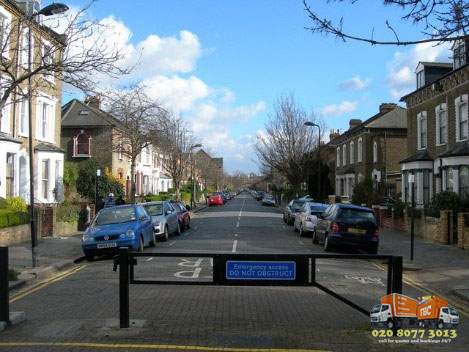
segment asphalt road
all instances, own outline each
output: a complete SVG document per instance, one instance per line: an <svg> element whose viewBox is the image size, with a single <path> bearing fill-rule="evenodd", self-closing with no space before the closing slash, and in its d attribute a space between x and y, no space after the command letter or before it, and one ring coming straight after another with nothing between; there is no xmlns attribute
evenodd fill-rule
<svg viewBox="0 0 469 352"><path fill-rule="evenodd" d="M118 330L119 306L118 274L112 271L112 260L108 257L77 267L75 272L13 300L10 310L27 311L28 322L0 334L0 351L19 351L68 350L79 351L144 350L196 350L216 351L223 348L227 351L262 349L292 349L360 351L391 349L396 350L464 350L468 341L468 319L462 319L458 337L450 343L401 345L381 343L367 328L368 317L315 287L250 287L155 285L130 285L130 304L131 330ZM156 248L145 248L145 253L207 253L286 254L323 253L322 246L312 244L311 238L302 238L283 222L280 209L264 207L247 194L242 194L222 207L211 207L197 213L190 229L179 236L173 236L166 242L158 242ZM386 272L379 268L381 261L327 259L318 261L316 276L318 282L369 311L386 293ZM135 267L135 278L140 279L200 281L211 282L213 274L213 263L209 257L190 258L182 256L175 258L141 257ZM425 294L404 284L403 293L413 298Z"/></svg>

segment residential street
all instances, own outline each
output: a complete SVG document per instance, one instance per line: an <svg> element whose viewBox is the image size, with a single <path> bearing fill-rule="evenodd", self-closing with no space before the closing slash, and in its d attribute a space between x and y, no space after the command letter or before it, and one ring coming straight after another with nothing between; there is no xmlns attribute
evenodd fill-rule
<svg viewBox="0 0 469 352"><path fill-rule="evenodd" d="M225 347L228 351L243 349L291 349L360 351L377 350L464 350L469 342L469 319L462 314L457 338L446 344L426 344L398 346L379 343L367 328L369 321L368 317L314 287L248 287L152 285L130 285L130 315L133 326L127 330L118 329L119 317L119 301L118 272L114 272L112 260L108 257L75 266L69 275L32 290L18 291L12 294L10 311L26 311L28 321L1 333L0 351L97 351L128 350L190 350L215 351ZM156 248L145 248L145 252L252 253L276 254L323 253L322 245L312 245L311 238L302 238L283 222L279 209L263 207L247 194L243 193L222 207L213 207L203 210L193 219L191 229L164 242L158 242ZM374 263L363 260L331 260L318 261L316 280L369 311L386 293L386 273ZM146 258L139 258L134 277L168 280L212 280L212 262L207 258ZM404 284L403 294L416 298L426 293Z"/></svg>

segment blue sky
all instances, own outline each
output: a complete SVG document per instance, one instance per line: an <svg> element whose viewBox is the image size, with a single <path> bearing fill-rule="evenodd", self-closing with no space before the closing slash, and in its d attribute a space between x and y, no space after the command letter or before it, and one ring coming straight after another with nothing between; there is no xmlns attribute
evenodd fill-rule
<svg viewBox="0 0 469 352"><path fill-rule="evenodd" d="M94 15L116 25L113 38L130 48L129 52L144 52L140 57L140 66L131 78L141 80L148 86L152 95L164 104L185 116L203 143L214 155L224 157L225 168L229 173L238 170L249 172L257 170L251 147L256 135L263 127L277 97L292 92L299 103L320 116L328 128L346 129L350 118L366 119L376 113L381 102L397 102L401 96L414 88L414 70L418 61L449 60L448 47L434 47L427 45L408 47L383 47L353 42L344 43L332 37L322 37L303 29L310 24L301 0L137 0L129 1L99 0L91 9ZM391 33L384 28L385 19L390 19L405 37L420 38L418 29L399 20L400 11L390 7L382 7L382 1L360 1L358 5L340 4L325 5L324 0L310 0L311 6L325 17L339 18L344 15L346 28L357 34L369 33L375 27L375 37L382 36L391 40ZM71 97L64 93L64 103ZM79 7L82 1L69 4Z"/></svg>

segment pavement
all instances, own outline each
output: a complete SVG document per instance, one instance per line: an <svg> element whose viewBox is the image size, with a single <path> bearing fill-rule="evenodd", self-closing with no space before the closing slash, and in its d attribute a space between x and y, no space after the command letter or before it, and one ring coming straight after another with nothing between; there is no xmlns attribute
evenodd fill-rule
<svg viewBox="0 0 469 352"><path fill-rule="evenodd" d="M118 273L112 271L112 259L103 257L93 262L75 264L60 277L52 279L30 289L16 290L11 296L11 309L28 313L28 321L1 333L0 351L48 351L183 350L238 352L242 351L319 350L349 351L418 350L433 351L434 346L443 351L465 351L469 341L469 320L462 310L458 338L447 345L417 344L389 345L376 341L368 327L369 318L315 287L235 287L200 285L130 285L130 305L131 329L119 329ZM164 253L172 252L223 253L324 253L321 245L312 245L311 239L301 237L282 221L281 209L264 207L248 196L241 196L221 207L199 208L193 218L191 229L164 242L159 242L155 248L145 248L145 252ZM385 294L386 272L366 260L337 260L321 259L317 264L316 281L361 306L369 310ZM455 253L453 247L436 245L416 240L415 260L422 270L407 272L423 282L415 284L408 279L403 286L403 294L414 297L427 293L421 284L435 285L442 290L458 280L448 266L461 266L461 271L467 270L467 252ZM213 262L208 258L167 258L149 257L139 259L135 271L135 279L188 280L210 281L213 274ZM49 267L76 253L81 257L80 238L78 234L66 240L47 238L39 244L42 264L55 259L53 248L48 253L43 246L55 246L57 261L49 263ZM382 230L380 254L407 255L406 235ZM444 287L439 280L429 280L437 272L446 278ZM25 257L16 264L28 263ZM432 270L431 274L422 276L428 270Z"/></svg>

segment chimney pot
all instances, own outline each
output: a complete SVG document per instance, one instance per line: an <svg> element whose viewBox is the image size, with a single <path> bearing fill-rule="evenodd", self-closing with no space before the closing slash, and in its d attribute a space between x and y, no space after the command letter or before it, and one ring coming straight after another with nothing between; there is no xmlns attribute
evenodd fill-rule
<svg viewBox="0 0 469 352"><path fill-rule="evenodd" d="M397 104L393 103L382 103L379 108L380 113L383 114L391 111L397 108L398 106Z"/></svg>
<svg viewBox="0 0 469 352"><path fill-rule="evenodd" d="M87 96L85 99L85 104L91 107L95 108L100 109L100 107L101 97L97 95L93 96Z"/></svg>

